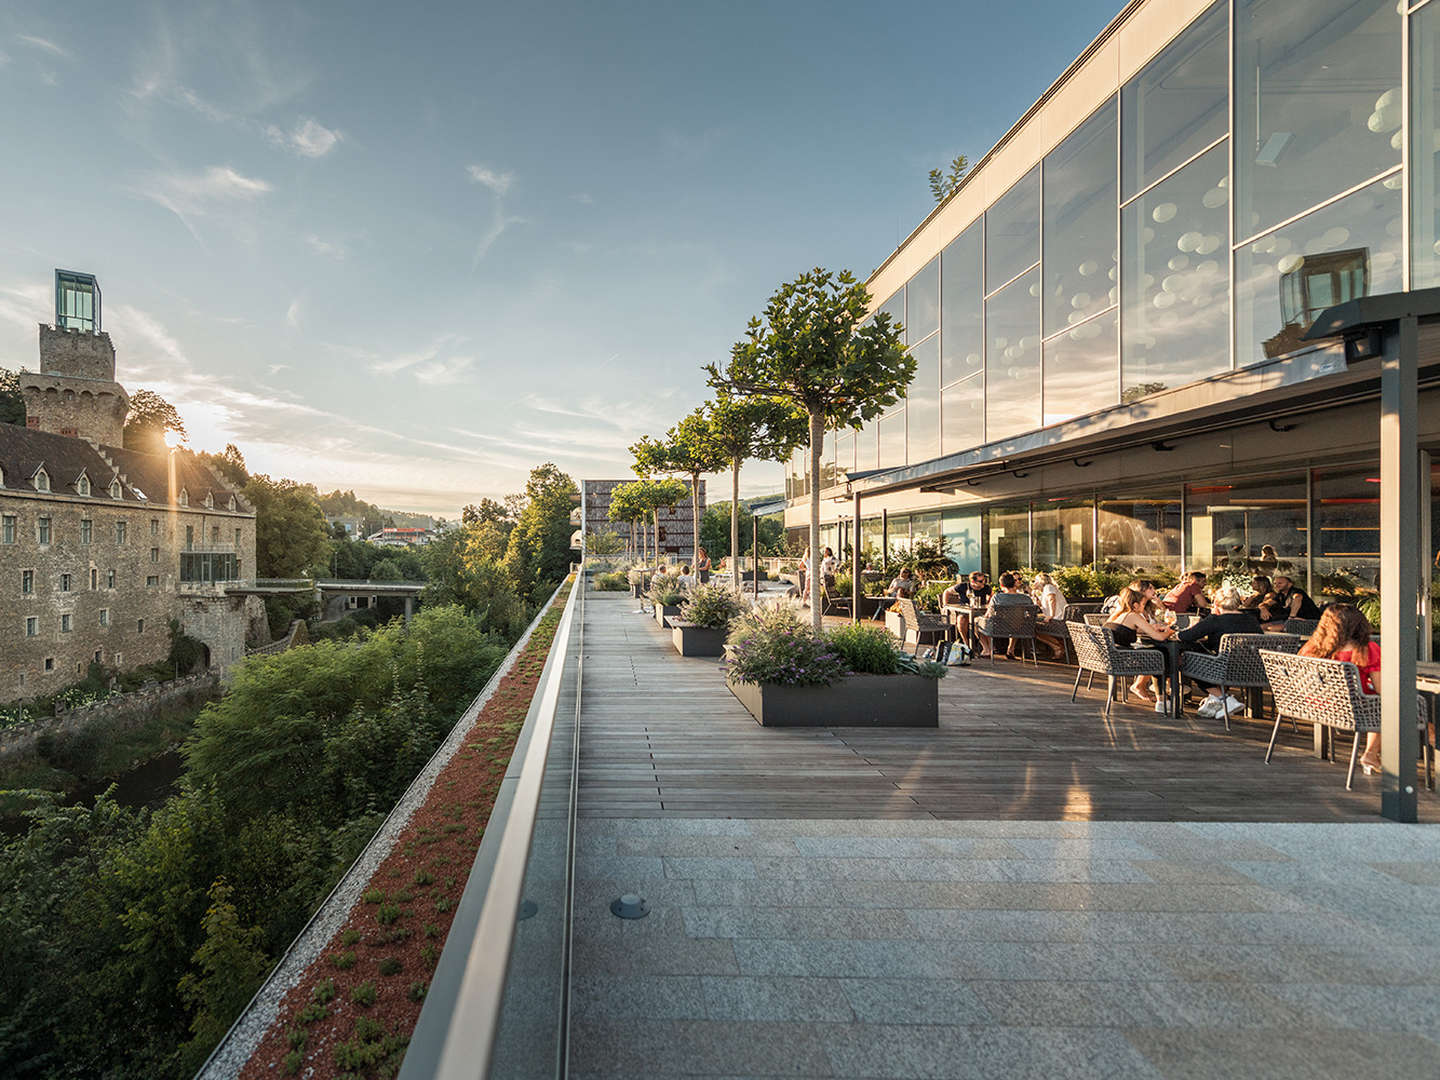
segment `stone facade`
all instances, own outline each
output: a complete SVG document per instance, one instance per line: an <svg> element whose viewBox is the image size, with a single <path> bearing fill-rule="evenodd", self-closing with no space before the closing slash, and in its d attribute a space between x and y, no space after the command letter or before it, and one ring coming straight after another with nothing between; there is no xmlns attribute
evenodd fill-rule
<svg viewBox="0 0 1440 1080"><path fill-rule="evenodd" d="M62 435L84 437L103 445L122 445L124 421L128 410L128 395L115 379L115 353L108 334L54 328L42 325L39 329L40 372L21 371L21 390L26 402L27 427Z"/></svg>
<svg viewBox="0 0 1440 1080"><path fill-rule="evenodd" d="M610 520L609 515L610 495L614 488L633 480L582 480L581 485L581 510L585 532L591 534L609 531L617 534L629 542L631 534L630 523ZM662 510L658 516L660 554L687 558L693 555L695 542L691 503L687 493L687 498L671 510ZM699 486L699 512L702 519L706 508L706 481L701 480ZM652 526L649 543L653 546L655 541Z"/></svg>

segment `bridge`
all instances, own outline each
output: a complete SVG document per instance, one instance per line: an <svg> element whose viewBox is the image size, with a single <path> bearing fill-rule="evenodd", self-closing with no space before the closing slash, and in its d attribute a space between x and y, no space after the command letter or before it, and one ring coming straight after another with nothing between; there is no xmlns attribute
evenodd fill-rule
<svg viewBox="0 0 1440 1080"><path fill-rule="evenodd" d="M271 579L260 578L213 583L229 595L248 595L271 596L313 593L322 605L327 597L340 596L365 596L375 599L385 596L403 598L405 603L404 614L407 623L412 618L415 600L426 587L426 583L409 581L379 581L352 579L313 579L309 578Z"/></svg>

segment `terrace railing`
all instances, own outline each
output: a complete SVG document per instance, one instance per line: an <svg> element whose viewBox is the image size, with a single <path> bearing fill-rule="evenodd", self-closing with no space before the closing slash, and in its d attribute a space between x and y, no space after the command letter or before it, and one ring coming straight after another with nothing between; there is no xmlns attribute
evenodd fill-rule
<svg viewBox="0 0 1440 1080"><path fill-rule="evenodd" d="M476 1080L483 1077L552 1078L564 1075L569 1001L569 968L579 709L583 667L583 613L587 574L582 570L572 588L460 902L399 1075L399 1080Z"/></svg>

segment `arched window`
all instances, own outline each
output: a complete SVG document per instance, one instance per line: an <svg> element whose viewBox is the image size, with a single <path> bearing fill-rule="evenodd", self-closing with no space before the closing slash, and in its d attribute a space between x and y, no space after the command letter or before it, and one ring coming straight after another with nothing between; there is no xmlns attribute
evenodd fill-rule
<svg viewBox="0 0 1440 1080"><path fill-rule="evenodd" d="M237 504L234 495L231 495L228 500L228 510L232 512L236 510ZM0 476L0 485L3 485L3 476Z"/></svg>
<svg viewBox="0 0 1440 1080"><path fill-rule="evenodd" d="M88 475L82 473L77 479L75 485L75 489L78 494L84 496L88 496L91 492L91 487Z"/></svg>
<svg viewBox="0 0 1440 1080"><path fill-rule="evenodd" d="M47 473L42 466L35 473L33 479L35 490L42 492L48 492L51 490L50 479Z"/></svg>
<svg viewBox="0 0 1440 1080"><path fill-rule="evenodd" d="M213 508L214 504L213 493L207 492L204 497L203 503L206 508Z"/></svg>
<svg viewBox="0 0 1440 1080"><path fill-rule="evenodd" d="M187 489L182 488L178 495L178 503L180 506L187 507L189 506L189 498Z"/></svg>
<svg viewBox="0 0 1440 1080"><path fill-rule="evenodd" d="M120 499L122 494L122 488L119 480L112 480L109 489L109 494L112 499Z"/></svg>

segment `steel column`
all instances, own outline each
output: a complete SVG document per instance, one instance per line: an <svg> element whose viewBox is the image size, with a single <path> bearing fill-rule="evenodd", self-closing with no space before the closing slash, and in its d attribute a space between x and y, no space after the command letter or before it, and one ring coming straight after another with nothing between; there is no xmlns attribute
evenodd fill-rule
<svg viewBox="0 0 1440 1080"><path fill-rule="evenodd" d="M854 491L853 496L852 556L852 622L858 623L862 591L862 563L859 536L861 517L861 495L859 491Z"/></svg>
<svg viewBox="0 0 1440 1080"><path fill-rule="evenodd" d="M1382 359L1380 434L1381 478L1380 507L1381 544L1381 635L1386 657L1379 676L1382 705L1381 754L1383 764L1381 810L1383 817L1402 822L1417 821L1416 766L1418 745L1416 735L1416 609L1420 573L1414 555L1419 537L1419 472L1417 396L1418 318L1409 314L1400 320L1398 347Z"/></svg>
<svg viewBox="0 0 1440 1080"><path fill-rule="evenodd" d="M882 508L881 520L882 558L882 571L888 575L889 570L889 540L888 517L888 508Z"/></svg>
<svg viewBox="0 0 1440 1080"><path fill-rule="evenodd" d="M1431 592L1433 584L1435 552L1431 548L1433 533L1431 480L1432 470L1432 454L1428 451L1420 451L1418 462L1420 491L1419 504L1419 550L1423 555L1419 568L1419 608L1420 620L1419 659L1428 662L1434 660L1432 634L1432 603Z"/></svg>

